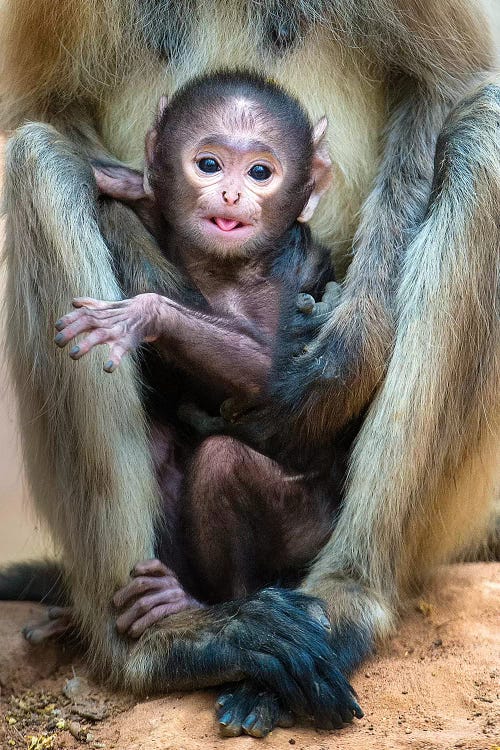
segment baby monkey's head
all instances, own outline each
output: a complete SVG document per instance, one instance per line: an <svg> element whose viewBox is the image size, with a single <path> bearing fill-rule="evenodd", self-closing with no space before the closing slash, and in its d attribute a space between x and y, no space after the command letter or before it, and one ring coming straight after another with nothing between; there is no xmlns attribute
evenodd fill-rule
<svg viewBox="0 0 500 750"><path fill-rule="evenodd" d="M182 238L200 250L226 256L245 257L268 250L295 221L308 221L331 180L331 165L325 142L326 118L322 118L314 128L299 102L278 85L256 74L224 71L194 79L177 91L169 101L162 97L156 123L146 138L147 180L165 218Z"/></svg>

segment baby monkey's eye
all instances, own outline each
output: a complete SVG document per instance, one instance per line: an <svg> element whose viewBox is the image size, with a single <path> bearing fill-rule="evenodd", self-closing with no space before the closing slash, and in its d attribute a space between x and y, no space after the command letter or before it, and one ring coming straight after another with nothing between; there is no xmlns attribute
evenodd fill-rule
<svg viewBox="0 0 500 750"><path fill-rule="evenodd" d="M268 179L272 174L270 169L266 166L262 164L256 164L250 169L248 173L251 178L257 181L263 181Z"/></svg>
<svg viewBox="0 0 500 750"><path fill-rule="evenodd" d="M209 157L205 157L200 159L197 163L198 167L202 172L210 174L215 173L221 170L221 166L219 164L214 158Z"/></svg>

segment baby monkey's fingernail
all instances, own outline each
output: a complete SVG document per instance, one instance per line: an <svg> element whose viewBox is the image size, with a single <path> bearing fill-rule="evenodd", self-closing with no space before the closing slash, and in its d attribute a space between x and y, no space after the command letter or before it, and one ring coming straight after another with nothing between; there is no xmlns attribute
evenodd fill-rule
<svg viewBox="0 0 500 750"><path fill-rule="evenodd" d="M54 340L56 344L60 344L64 342L64 337L63 333L59 333L55 336Z"/></svg>
<svg viewBox="0 0 500 750"><path fill-rule="evenodd" d="M73 357L79 354L80 350L80 347L77 345L73 347L72 348L69 353L70 356Z"/></svg>
<svg viewBox="0 0 500 750"><path fill-rule="evenodd" d="M61 320L63 319L60 319L56 321L55 326L56 330L61 330L64 326L64 322Z"/></svg>
<svg viewBox="0 0 500 750"><path fill-rule="evenodd" d="M114 368L114 363L111 359L104 364L103 370L107 372L112 372Z"/></svg>
<svg viewBox="0 0 500 750"><path fill-rule="evenodd" d="M307 293L303 293L298 295L298 306L301 312L306 313L310 313L313 309L315 305L315 301L313 297Z"/></svg>

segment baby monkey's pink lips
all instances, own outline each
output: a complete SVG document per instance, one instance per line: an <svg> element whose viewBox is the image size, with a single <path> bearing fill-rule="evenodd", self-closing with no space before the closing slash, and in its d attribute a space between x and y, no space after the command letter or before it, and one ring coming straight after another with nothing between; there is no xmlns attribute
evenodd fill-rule
<svg viewBox="0 0 500 750"><path fill-rule="evenodd" d="M210 219L211 223L217 226L221 231L226 232L231 232L236 229L246 228L251 226L251 225L240 221L236 219L233 219L220 216L215 216Z"/></svg>
<svg viewBox="0 0 500 750"><path fill-rule="evenodd" d="M212 220L221 230L227 232L239 227L243 224L237 220L220 217L213 217Z"/></svg>
<svg viewBox="0 0 500 750"><path fill-rule="evenodd" d="M234 236L235 239L244 239L247 235L251 235L254 231L254 227L252 224L243 222L237 219L220 216L204 217L207 224L207 229L218 234L222 233L227 237Z"/></svg>

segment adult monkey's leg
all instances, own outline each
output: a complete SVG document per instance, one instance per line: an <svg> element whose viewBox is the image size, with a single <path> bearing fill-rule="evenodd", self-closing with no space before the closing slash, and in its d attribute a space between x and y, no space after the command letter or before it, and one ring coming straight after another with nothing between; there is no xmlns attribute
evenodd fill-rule
<svg viewBox="0 0 500 750"><path fill-rule="evenodd" d="M7 302L7 344L18 396L20 424L24 439L24 456L32 494L62 553L78 622L91 647L89 651L102 674L112 674L123 660L125 646L114 634L110 608L113 592L125 581L136 560L153 554L157 499L134 363L130 358L118 382L103 376L99 355L77 369L53 346L54 322L66 309L75 293L98 293L119 299L120 291L112 269L110 254L97 225L96 190L89 163L82 158L75 147L51 126L30 124L17 131L7 146L5 191L7 216L6 252L8 273Z"/></svg>
<svg viewBox="0 0 500 750"><path fill-rule="evenodd" d="M130 292L148 281L140 271L140 260L129 246L127 259L112 258L97 225L95 185L89 164L74 145L51 126L32 124L21 128L9 142L6 166L8 293L8 342L18 396L28 475L36 501L62 551L77 623L89 644L94 670L111 680L139 692L209 685L250 676L269 686L291 709L316 716L321 721L333 715L339 720L361 714L349 685L336 666L320 603L300 593L268 588L247 600L231 602L204 610L169 617L163 624L149 630L133 649L116 634L110 600L138 560L153 556L158 503L133 361L128 360L120 377L103 374L99 355L76 367L53 344L54 322L65 311L74 292L111 298L120 296L112 262ZM110 233L109 243L123 254L127 248L127 225L120 239L116 216L100 214L99 220ZM153 274L166 291L173 288L172 272L158 261Z"/></svg>
<svg viewBox="0 0 500 750"><path fill-rule="evenodd" d="M303 589L327 599L334 629L338 628L342 645L348 620L372 635L383 635L391 625L398 600L433 567L475 539L479 541L488 521L498 468L499 331L498 316L500 225L500 87L486 84L461 103L449 117L437 143L435 176L429 207L423 223L403 259L398 299L398 327L393 354L383 386L371 407L357 441L352 460L349 486L340 518L329 543L305 583Z"/></svg>

